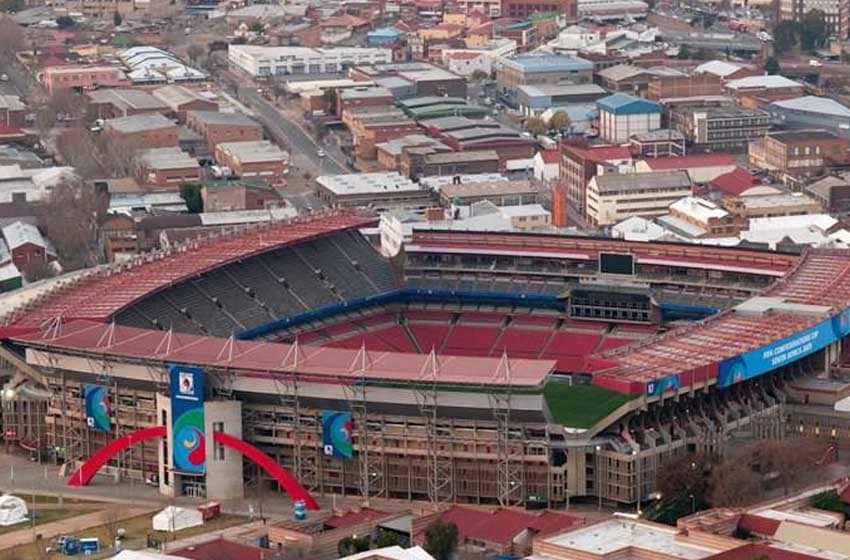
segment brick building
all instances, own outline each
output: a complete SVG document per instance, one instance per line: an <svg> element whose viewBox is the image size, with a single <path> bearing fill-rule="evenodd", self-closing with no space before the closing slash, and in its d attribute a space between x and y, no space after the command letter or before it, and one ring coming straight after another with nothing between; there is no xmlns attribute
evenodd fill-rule
<svg viewBox="0 0 850 560"><path fill-rule="evenodd" d="M104 119L152 113L166 114L168 108L164 103L146 91L134 89L116 88L109 89L99 89L91 91L86 94L90 106L98 118Z"/></svg>
<svg viewBox="0 0 850 560"><path fill-rule="evenodd" d="M130 149L166 148L178 145L178 126L161 114L142 114L106 120L103 127L103 134L115 141L120 143Z"/></svg>
<svg viewBox="0 0 850 560"><path fill-rule="evenodd" d="M275 188L262 181L253 180L249 181L216 181L206 183L202 191L205 212L225 212L249 210L260 210L285 205L281 196Z"/></svg>
<svg viewBox="0 0 850 560"><path fill-rule="evenodd" d="M585 143L568 143L564 142L561 149L561 160L559 174L559 183L563 185L566 203L582 215L586 215L586 191L589 181L596 176L600 165L606 165L631 164L633 155L627 146L590 146ZM563 215L558 213L557 220L563 219Z"/></svg>
<svg viewBox="0 0 850 560"><path fill-rule="evenodd" d="M850 161L850 141L827 131L817 129L774 132L749 143L749 161L751 165L781 175L799 177L819 175L825 169L835 165L847 165Z"/></svg>
<svg viewBox="0 0 850 560"><path fill-rule="evenodd" d="M288 166L288 155L276 145L266 140L258 141L236 142L223 142L218 144L215 149L215 159L220 165L229 167L236 176L245 179L259 179L274 183L281 183Z"/></svg>
<svg viewBox="0 0 850 560"><path fill-rule="evenodd" d="M346 109L370 106L391 106L394 102L394 97L391 91L387 88L376 86L363 86L359 87L347 88L338 90L336 114L341 117Z"/></svg>
<svg viewBox="0 0 850 560"><path fill-rule="evenodd" d="M217 102L204 96L198 91L185 86L172 84L167 86L161 87L156 89L151 92L153 96L162 102L168 109L168 114L178 119L179 122L185 123L188 111L217 111L219 107Z"/></svg>
<svg viewBox="0 0 850 560"><path fill-rule="evenodd" d="M704 72L681 76L671 75L656 75L649 81L646 93L648 99L656 101L667 99L714 96L722 95L722 78L714 74Z"/></svg>
<svg viewBox="0 0 850 560"><path fill-rule="evenodd" d="M498 172L502 167L499 155L495 150L481 150L458 152L445 152L436 150L431 147L406 149L403 153L399 171L412 178L416 177L473 174Z"/></svg>
<svg viewBox="0 0 850 560"><path fill-rule="evenodd" d="M263 130L261 124L242 113L228 113L213 111L193 111L186 112L186 125L192 130L204 137L210 152L214 152L217 144L224 142L258 141L263 139Z"/></svg>
<svg viewBox="0 0 850 560"><path fill-rule="evenodd" d="M736 106L693 106L689 107L678 107L669 112L670 125L682 133L690 145L699 150L714 151L721 150L730 151L743 150L752 139L763 137L770 128L770 118L767 112L757 109L748 109Z"/></svg>
<svg viewBox="0 0 850 560"><path fill-rule="evenodd" d="M809 185L805 186L803 190L807 195L818 201L825 211L831 215L845 217L850 215L850 172L842 172L826 176Z"/></svg>
<svg viewBox="0 0 850 560"><path fill-rule="evenodd" d="M127 83L124 73L120 68L112 66L86 66L64 65L62 66L50 66L43 69L40 76L40 80L50 94L62 89L88 90L98 87L114 87Z"/></svg>
<svg viewBox="0 0 850 560"><path fill-rule="evenodd" d="M20 97L13 95L8 95L0 94L0 128L22 128L26 123L26 106L21 102Z"/></svg>
<svg viewBox="0 0 850 560"><path fill-rule="evenodd" d="M347 109L342 116L342 122L347 126L353 137L354 151L358 158L372 160L377 158L376 145L382 143L409 135L420 131L418 125L401 110L393 106L382 105L378 106L367 106Z"/></svg>
<svg viewBox="0 0 850 560"><path fill-rule="evenodd" d="M164 188L177 189L181 183L197 182L201 179L198 161L176 147L143 149L135 155L134 162L134 175L141 184Z"/></svg>
<svg viewBox="0 0 850 560"><path fill-rule="evenodd" d="M506 17L524 19L528 19L530 16L541 13L558 13L563 15L567 23L575 23L578 19L578 0L501 0L501 16Z"/></svg>
<svg viewBox="0 0 850 560"><path fill-rule="evenodd" d="M25 222L17 221L2 227L2 233L11 256L11 260L19 270L24 270L30 266L46 262L50 259L47 243L36 226Z"/></svg>

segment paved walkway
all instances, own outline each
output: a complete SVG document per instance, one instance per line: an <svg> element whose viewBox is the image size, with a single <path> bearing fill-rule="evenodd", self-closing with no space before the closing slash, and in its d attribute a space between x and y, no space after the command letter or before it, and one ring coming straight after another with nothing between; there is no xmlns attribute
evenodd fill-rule
<svg viewBox="0 0 850 560"><path fill-rule="evenodd" d="M90 528L99 526L109 522L115 522L145 514L152 513L155 509L134 507L123 509L116 515L114 511L109 508L102 510L28 528L0 535L0 551L19 545L33 542L36 534L41 535L43 539L49 540L60 535L78 533Z"/></svg>

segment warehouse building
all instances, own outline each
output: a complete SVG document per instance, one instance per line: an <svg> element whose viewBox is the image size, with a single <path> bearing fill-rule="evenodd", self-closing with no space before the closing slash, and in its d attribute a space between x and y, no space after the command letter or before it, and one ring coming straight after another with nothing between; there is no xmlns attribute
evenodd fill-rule
<svg viewBox="0 0 850 560"><path fill-rule="evenodd" d="M600 227L613 225L630 217L656 217L667 213L670 205L691 193L691 179L686 171L664 171L647 173L627 173L623 174L611 173L596 176L589 182L587 190L587 218L594 225Z"/></svg>

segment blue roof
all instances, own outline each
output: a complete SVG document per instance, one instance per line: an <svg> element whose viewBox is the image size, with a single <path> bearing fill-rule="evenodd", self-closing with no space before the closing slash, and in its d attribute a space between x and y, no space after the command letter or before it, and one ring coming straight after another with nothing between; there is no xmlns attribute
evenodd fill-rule
<svg viewBox="0 0 850 560"><path fill-rule="evenodd" d="M510 67L527 73L550 72L567 72L592 71L594 67L593 62L580 58L563 55L549 54L528 54L511 57L503 61L504 66Z"/></svg>
<svg viewBox="0 0 850 560"><path fill-rule="evenodd" d="M662 109L661 105L643 98L621 93L616 93L607 97L600 99L596 102L599 109L616 115L630 115L650 113L661 113Z"/></svg>
<svg viewBox="0 0 850 560"><path fill-rule="evenodd" d="M397 37L401 35L401 32L397 29L393 27L385 27L370 31L367 35L369 37Z"/></svg>

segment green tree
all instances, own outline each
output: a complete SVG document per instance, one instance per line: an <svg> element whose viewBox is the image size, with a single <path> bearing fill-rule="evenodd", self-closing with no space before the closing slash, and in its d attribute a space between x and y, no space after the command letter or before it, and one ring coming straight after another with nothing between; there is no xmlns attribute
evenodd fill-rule
<svg viewBox="0 0 850 560"><path fill-rule="evenodd" d="M56 18L56 22L57 26L61 29L68 29L73 27L76 25L76 21L72 17L63 15Z"/></svg>
<svg viewBox="0 0 850 560"><path fill-rule="evenodd" d="M774 48L775 52L779 55L792 51L797 46L799 25L797 23L789 21L782 21L773 28Z"/></svg>
<svg viewBox="0 0 850 560"><path fill-rule="evenodd" d="M555 130L559 132L565 132L570 130L572 124L569 115L564 111L557 111L551 118L549 122L550 128Z"/></svg>
<svg viewBox="0 0 850 560"><path fill-rule="evenodd" d="M825 46L828 36L828 28L825 21L824 12L820 10L812 10L804 15L799 27L799 33L801 48L807 51L812 51Z"/></svg>
<svg viewBox="0 0 850 560"><path fill-rule="evenodd" d="M123 22L123 18L120 13L116 10L113 14L113 22L116 27L120 26Z"/></svg>
<svg viewBox="0 0 850 560"><path fill-rule="evenodd" d="M547 133L548 128L545 122L541 119L537 117L529 117L526 121L525 126L528 132L535 136Z"/></svg>
<svg viewBox="0 0 850 560"><path fill-rule="evenodd" d="M338 544L338 552L341 557L348 556L362 552L363 552L369 549L369 537L348 536L340 540Z"/></svg>
<svg viewBox="0 0 850 560"><path fill-rule="evenodd" d="M249 29L254 32L258 34L262 34L265 28L264 24L260 21L255 21L250 25Z"/></svg>
<svg viewBox="0 0 850 560"><path fill-rule="evenodd" d="M681 60L686 60L690 59L692 55L690 50L687 45L681 45L678 53L677 58Z"/></svg>
<svg viewBox="0 0 850 560"><path fill-rule="evenodd" d="M444 523L439 519L428 527L425 532L425 550L437 560L450 560L458 544L458 531L457 526L453 523Z"/></svg>
<svg viewBox="0 0 850 560"><path fill-rule="evenodd" d="M196 183L184 183L180 185L180 196L186 204L187 208L190 213L199 213L203 212L203 200L201 192L202 186Z"/></svg>
<svg viewBox="0 0 850 560"><path fill-rule="evenodd" d="M380 529L375 540L375 544L376 548L383 548L402 544L402 540L397 532L382 529Z"/></svg>
<svg viewBox="0 0 850 560"><path fill-rule="evenodd" d="M334 88L329 88L324 91L323 95L323 99L325 107L326 112L330 114L335 114L337 105L337 90Z"/></svg>
<svg viewBox="0 0 850 560"><path fill-rule="evenodd" d="M768 75L780 74L781 68L778 59L774 56L770 56L765 62L764 68Z"/></svg>
<svg viewBox="0 0 850 560"><path fill-rule="evenodd" d="M473 80L480 81L485 79L489 77L488 73L483 71L479 69L477 69L472 73L471 77Z"/></svg>

